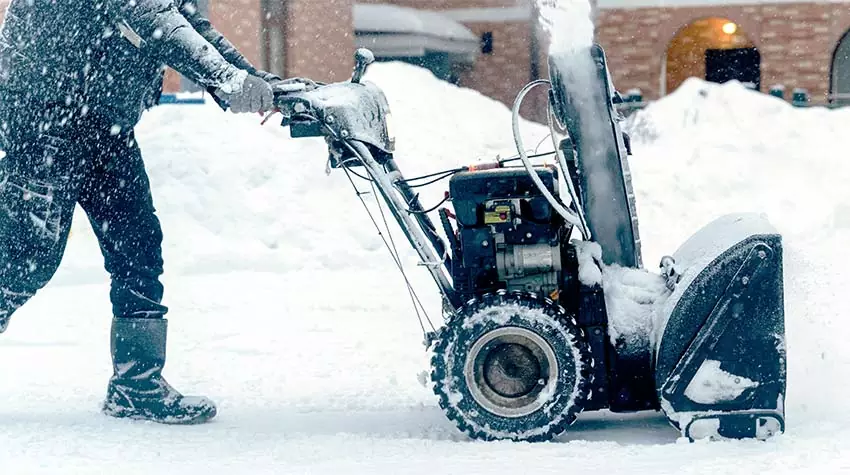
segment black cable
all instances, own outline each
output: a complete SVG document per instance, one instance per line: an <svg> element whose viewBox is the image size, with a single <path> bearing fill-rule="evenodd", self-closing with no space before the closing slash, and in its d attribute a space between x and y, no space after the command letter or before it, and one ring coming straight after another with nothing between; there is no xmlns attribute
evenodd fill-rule
<svg viewBox="0 0 850 475"><path fill-rule="evenodd" d="M447 178L461 171L468 170L468 166L456 169L448 170L410 179L402 180L407 184L409 188L415 188L427 186ZM426 214L432 212L449 200L448 195L436 205L433 207L423 211L410 210L409 212L419 214ZM412 180L419 179L427 177L436 177L424 183L416 184L408 184ZM537 158L554 155L554 151L529 156L529 158ZM505 159L498 161L501 164L520 160L520 157L514 157L512 158Z"/></svg>
<svg viewBox="0 0 850 475"><path fill-rule="evenodd" d="M409 188L415 188L427 186L448 178L458 172L454 171L452 171L433 179L423 183L415 184L410 184L409 181L411 180L404 180L408 185Z"/></svg>
<svg viewBox="0 0 850 475"><path fill-rule="evenodd" d="M459 167L453 169L436 172L425 175L420 176L406 179L407 182L420 180L434 177L434 176L446 174L452 174L468 170L468 167Z"/></svg>
<svg viewBox="0 0 850 475"><path fill-rule="evenodd" d="M450 177L455 174L463 171L467 171L470 167L460 167L453 169L445 170L402 180L406 184L411 188L416 188L428 186ZM344 164L351 158L342 162L340 166L346 169L348 172L361 179L368 182L373 182L370 177L364 176ZM538 154L530 155L529 158L539 158L554 155L556 152L548 152ZM521 160L519 156L499 160L498 163L502 164ZM431 178L428 182L412 184L411 182L417 181Z"/></svg>
<svg viewBox="0 0 850 475"><path fill-rule="evenodd" d="M343 168L348 172L352 174L361 179L371 183L373 180L369 177L364 176L354 171L346 165L342 165Z"/></svg>
<svg viewBox="0 0 850 475"><path fill-rule="evenodd" d="M420 210L422 211L410 209L409 208L409 212L415 214L427 214L436 210L445 203L449 200L449 196L447 194L439 203L431 208L424 210Z"/></svg>
<svg viewBox="0 0 850 475"><path fill-rule="evenodd" d="M388 242L388 238L392 241L391 233L388 228L386 235L380 227L377 221L361 196L367 194L359 190L350 175L351 170L347 166L343 166L342 168L350 182L374 226L379 236L384 243L398 269L399 269L405 282L414 304L414 309L423 334L428 334L417 305L418 296L415 296L415 292L404 271L399 257L393 245ZM429 324L433 327L433 323L429 320ZM379 208L380 210L380 203L378 203Z"/></svg>
<svg viewBox="0 0 850 475"><path fill-rule="evenodd" d="M425 309L408 278L401 262L401 258L396 246L387 222L386 216L375 192L375 186L374 181L371 184L373 194L375 194L376 205L378 206L389 239L399 267L407 286L409 294L414 304L414 308L421 326L423 327L423 333L427 333L424 328L421 315L416 307L417 303L422 309L426 320L433 331L437 331L425 310Z"/></svg>
<svg viewBox="0 0 850 475"><path fill-rule="evenodd" d="M435 172L403 180L405 182L409 184L411 182L435 177L439 177L436 179L422 184L410 185L410 187L419 187L428 185L457 173L470 170L468 166L461 167ZM554 151L548 152L529 155L529 158L539 158L554 155ZM498 160L498 163L506 163L520 160L520 156L515 156L510 158Z"/></svg>
<svg viewBox="0 0 850 475"><path fill-rule="evenodd" d="M376 202L384 222L386 233L383 232L362 196L364 193L359 190L349 174L350 168L342 162L342 167L369 217L385 245L404 280L413 304L415 313L424 334L428 334L423 321L423 315L433 331L437 331L426 310L408 277L405 271L393 239L380 202L375 195ZM343 145L352 153L357 156L355 149L343 141ZM374 195L374 180L368 180L372 185L372 192Z"/></svg>
<svg viewBox="0 0 850 475"><path fill-rule="evenodd" d="M556 152L552 151L553 152L548 152L530 155L529 154L528 158L539 158L547 156L555 155ZM500 160L499 163L506 163L510 162L519 161L521 160L521 157L517 156L516 156L506 159Z"/></svg>

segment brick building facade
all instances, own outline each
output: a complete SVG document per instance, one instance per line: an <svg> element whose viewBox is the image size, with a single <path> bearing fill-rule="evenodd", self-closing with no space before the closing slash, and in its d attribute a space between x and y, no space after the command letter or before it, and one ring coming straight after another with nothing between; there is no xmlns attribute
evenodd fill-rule
<svg viewBox="0 0 850 475"><path fill-rule="evenodd" d="M352 12L356 4L389 4L421 10L423 2L416 0L265 0L206 0L208 16L213 24L232 41L258 66L284 76L305 76L325 81L342 80L349 76L353 65L352 54L358 44ZM521 87L545 73L545 40L534 17L533 0L428 0L428 10L437 10L448 19L460 23L478 38L488 38L489 48L482 48L473 65L460 71L457 82L510 105ZM175 91L182 89L178 75L170 71L166 90ZM528 106L522 110L527 117L540 97L530 96Z"/></svg>
<svg viewBox="0 0 850 475"><path fill-rule="evenodd" d="M721 78L754 78L761 91L777 83L789 88L805 88L818 103L844 94L850 100L850 0L775 1L751 0L593 0L597 40L607 51L615 84L621 90L639 88L646 99L655 99L673 91L686 77ZM480 43L473 62L458 70L455 81L510 105L519 89L533 79L546 76L546 39L536 17L535 0L312 0L197 0L215 26L258 66L285 76L305 76L325 81L343 80L351 74L353 49L363 41L354 21L358 5L390 4L420 11L424 8L462 26ZM172 92L191 87L171 70L165 87ZM9 0L0 0L1 13Z"/></svg>
<svg viewBox="0 0 850 475"><path fill-rule="evenodd" d="M476 37L488 38L489 46L479 54L474 65L460 75L459 84L472 87L486 95L497 99L507 104L511 104L518 91L531 80L539 77L540 61L545 57L540 52L535 31L536 22L532 21L533 13L532 2L525 0L428 0L427 9L438 11L469 28ZM414 8L423 8L423 2L419 0L359 0L359 3L389 3Z"/></svg>
<svg viewBox="0 0 850 475"><path fill-rule="evenodd" d="M850 3L831 1L791 2L784 1L764 2L756 0L695 1L691 0L600 0L596 24L598 41L606 47L616 85L620 88L640 88L646 98L653 99L671 92L688 76L706 77L705 50L710 49L756 49L757 70L763 92L773 85L807 89L814 102L827 102L839 94L850 94L850 43L842 43L850 27ZM731 34L723 31L728 24Z"/></svg>
<svg viewBox="0 0 850 475"><path fill-rule="evenodd" d="M200 3L212 24L237 46L244 55L256 66L284 76L304 76L326 81L341 80L349 75L353 66L352 53L355 47L352 19L353 0L206 0ZM166 86L167 91L177 91L183 89L179 75L169 70Z"/></svg>

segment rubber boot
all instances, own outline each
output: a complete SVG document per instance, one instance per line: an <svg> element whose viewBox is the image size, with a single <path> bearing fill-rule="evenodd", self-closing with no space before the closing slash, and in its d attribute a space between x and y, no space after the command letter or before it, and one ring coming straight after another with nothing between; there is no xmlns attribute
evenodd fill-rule
<svg viewBox="0 0 850 475"><path fill-rule="evenodd" d="M162 318L114 318L112 324L111 347L114 373L109 382L103 412L111 417L146 420L167 424L196 424L205 422L213 418L217 412L215 404L205 397L185 397L169 385L162 375L166 352L167 319Z"/></svg>

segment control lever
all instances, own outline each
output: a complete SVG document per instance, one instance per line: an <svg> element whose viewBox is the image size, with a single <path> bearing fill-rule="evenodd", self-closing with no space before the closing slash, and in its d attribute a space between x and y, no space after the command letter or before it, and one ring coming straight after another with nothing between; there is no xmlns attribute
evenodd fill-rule
<svg viewBox="0 0 850 475"><path fill-rule="evenodd" d="M374 54L368 48L358 48L355 54L355 62L354 71L351 80L352 83L360 83L361 80L366 71L367 67L375 60Z"/></svg>
<svg viewBox="0 0 850 475"><path fill-rule="evenodd" d="M295 82L291 83L278 84L273 87L273 93L289 93L307 91L307 85L303 83L299 82Z"/></svg>

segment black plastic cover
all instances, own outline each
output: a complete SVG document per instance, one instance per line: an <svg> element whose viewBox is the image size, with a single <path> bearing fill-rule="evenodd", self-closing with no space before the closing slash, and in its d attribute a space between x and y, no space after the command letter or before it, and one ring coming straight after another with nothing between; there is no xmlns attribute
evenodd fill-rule
<svg viewBox="0 0 850 475"><path fill-rule="evenodd" d="M481 219L481 207L486 201L494 199L530 198L531 212L536 219L542 221L550 221L553 212L551 206L532 180L524 168L496 168L496 169L462 172L455 174L450 180L449 191L458 221L463 226L474 226L482 224ZM557 174L556 169L549 167L540 167L535 169L541 180L550 192L557 195Z"/></svg>
<svg viewBox="0 0 850 475"><path fill-rule="evenodd" d="M757 420L775 419L783 427L786 384L786 369L782 238L760 215L730 215L717 220L699 231L673 255L682 270L682 282L659 313L656 365L656 384L662 407L672 423L684 431L696 419L709 416L716 419L722 436L755 437L759 428ZM750 420L750 424L742 424L741 420Z"/></svg>

